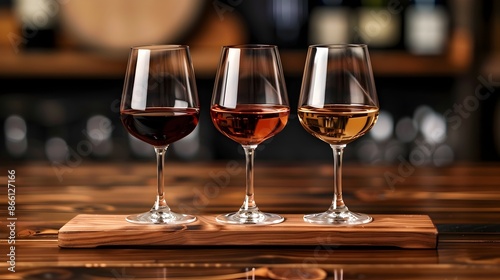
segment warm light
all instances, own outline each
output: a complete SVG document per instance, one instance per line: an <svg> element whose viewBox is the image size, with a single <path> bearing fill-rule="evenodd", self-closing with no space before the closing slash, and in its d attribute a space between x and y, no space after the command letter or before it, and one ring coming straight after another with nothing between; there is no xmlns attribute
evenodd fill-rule
<svg viewBox="0 0 500 280"><path fill-rule="evenodd" d="M129 138L129 144L132 151L134 155L145 158L150 158L155 156L154 149L148 144L140 140L129 134L128 136Z"/></svg>
<svg viewBox="0 0 500 280"><path fill-rule="evenodd" d="M65 140L61 138L57 137L53 137L53 138L48 139L45 145L45 152L48 159L52 162L56 162L60 163L66 161L69 155L69 149L67 144Z"/></svg>
<svg viewBox="0 0 500 280"><path fill-rule="evenodd" d="M422 119L422 123L420 129L426 141L430 143L442 143L446 138L446 131L447 127L445 118L441 115L436 113L432 113L427 115Z"/></svg>
<svg viewBox="0 0 500 280"><path fill-rule="evenodd" d="M21 141L26 138L27 128L26 123L23 118L17 115L13 115L8 117L5 121L5 132L6 138L8 141L17 142Z"/></svg>
<svg viewBox="0 0 500 280"><path fill-rule="evenodd" d="M9 153L14 156L21 156L25 154L27 150L28 145L27 140L27 126L25 120L21 116L15 115L10 115L5 121L4 126L6 142L6 147Z"/></svg>
<svg viewBox="0 0 500 280"><path fill-rule="evenodd" d="M380 150L375 142L370 140L366 140L361 143L360 144L357 149L357 155L359 159L363 162L368 163L374 163L379 160L380 160Z"/></svg>
<svg viewBox="0 0 500 280"><path fill-rule="evenodd" d="M402 142L410 142L414 140L418 134L417 125L414 120L413 120L409 117L403 117L397 122L395 130L395 133L398 139Z"/></svg>
<svg viewBox="0 0 500 280"><path fill-rule="evenodd" d="M191 159L195 157L199 151L200 150L199 135L199 126L198 126L193 130L194 131L182 139L178 140L177 142L173 143L173 148L176 154L180 157L184 159Z"/></svg>
<svg viewBox="0 0 500 280"><path fill-rule="evenodd" d="M113 147L113 143L111 140L111 136L113 129L112 123L110 119L104 116L100 115L95 115L87 120L86 129L87 138L88 137L92 144L92 153L97 156L106 156L112 153Z"/></svg>
<svg viewBox="0 0 500 280"><path fill-rule="evenodd" d="M454 158L454 154L453 149L449 146L444 144L436 148L436 149L433 155L433 161L434 165L438 166L442 166L451 164L453 162Z"/></svg>
<svg viewBox="0 0 500 280"><path fill-rule="evenodd" d="M106 140L111 137L112 129L111 120L105 116L99 115L95 115L87 120L86 127L87 132L88 136L93 143L98 143Z"/></svg>
<svg viewBox="0 0 500 280"><path fill-rule="evenodd" d="M374 140L379 141L384 141L388 139L392 136L394 128L394 121L392 116L389 112L385 111L380 111L377 122L370 132L369 134L371 135Z"/></svg>

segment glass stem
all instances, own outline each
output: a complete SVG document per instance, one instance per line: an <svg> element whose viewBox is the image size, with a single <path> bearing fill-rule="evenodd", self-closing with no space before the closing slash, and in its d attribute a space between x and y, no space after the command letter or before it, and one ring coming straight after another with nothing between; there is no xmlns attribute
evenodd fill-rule
<svg viewBox="0 0 500 280"><path fill-rule="evenodd" d="M258 210L254 197L254 155L257 145L242 145L245 152L246 168L246 194L244 202L239 211L247 211Z"/></svg>
<svg viewBox="0 0 500 280"><path fill-rule="evenodd" d="M155 203L152 209L150 210L155 210L157 211L161 209L162 210L170 211L170 209L167 204L165 199L164 192L164 175L163 171L164 167L164 160L165 156L168 146L164 146L166 147L155 147L155 150L157 162L157 194Z"/></svg>
<svg viewBox="0 0 500 280"><path fill-rule="evenodd" d="M342 166L343 150L346 145L330 145L333 151L334 163L334 195L331 207L330 207L329 211L338 212L342 212L347 211L347 207L346 207L342 197Z"/></svg>

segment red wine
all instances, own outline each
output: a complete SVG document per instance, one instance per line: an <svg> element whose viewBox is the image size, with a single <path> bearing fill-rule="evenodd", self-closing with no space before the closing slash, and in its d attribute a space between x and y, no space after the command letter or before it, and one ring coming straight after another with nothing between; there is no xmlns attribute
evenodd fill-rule
<svg viewBox="0 0 500 280"><path fill-rule="evenodd" d="M252 104L250 105L237 105L235 109L230 109L216 105L211 107L211 118L216 128L223 134L229 138L243 145L253 145L258 144L273 136L282 130L285 126L287 122L289 113L289 107L280 105L266 105Z"/></svg>
<svg viewBox="0 0 500 280"><path fill-rule="evenodd" d="M156 108L152 107L144 110L135 110L131 109L121 111L121 119L123 124L130 134L145 142L158 147L166 146L186 136L194 130L198 123L199 117L199 109L195 108Z"/></svg>

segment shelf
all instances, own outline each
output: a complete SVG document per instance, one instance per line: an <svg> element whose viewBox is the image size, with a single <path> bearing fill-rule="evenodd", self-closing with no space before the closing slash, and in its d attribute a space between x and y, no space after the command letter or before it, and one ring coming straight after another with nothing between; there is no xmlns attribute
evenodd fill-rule
<svg viewBox="0 0 500 280"><path fill-rule="evenodd" d="M33 51L15 54L4 51L0 53L2 59L0 62L0 76L9 77L34 78L32 77L49 78L88 77L110 78L124 75L125 71L126 63L123 59L109 58L91 53L71 51L62 51L58 52L50 51Z"/></svg>
<svg viewBox="0 0 500 280"><path fill-rule="evenodd" d="M47 51L31 51L23 50L18 53L14 52L5 36L0 39L0 78L10 77L23 78L29 77L54 78L121 78L125 74L127 54L105 53L94 50L82 49L85 44L80 43L66 33L62 32L58 36L58 49ZM414 55L402 50L371 50L370 52L374 75L379 76L452 76L467 73L471 67L473 59L473 50L474 34L467 28L457 25L452 28L448 40L448 48L440 56L426 56ZM187 39L190 46L192 58L197 77L202 78L213 78L219 61L221 45L249 42L244 20L235 13L226 13L222 22L219 14L213 9L208 8L197 27ZM286 75L301 76L303 71L306 54L306 48L298 50L290 50L280 49L281 60ZM4 33L20 29L11 10L1 10L3 22Z"/></svg>
<svg viewBox="0 0 500 280"><path fill-rule="evenodd" d="M0 78L5 77L25 78L29 77L44 78L120 78L124 76L126 68L127 52L121 52L120 54L80 48L82 47L63 36L62 43L60 49L43 51L23 50L17 53L6 45L0 44ZM426 56L414 55L402 50L371 50L370 52L374 75L379 76L400 76L459 75L467 72L472 64L473 41L471 32L460 28L454 28L450 35L448 46L443 55L433 56ZM244 22L229 13L222 23L218 16L212 12L207 16L189 42L194 67L198 78L214 78L219 59L221 46L227 44L244 43L248 40L244 34ZM279 49L285 75L296 76L301 76L303 72L307 49L293 50Z"/></svg>
<svg viewBox="0 0 500 280"><path fill-rule="evenodd" d="M98 52L65 50L66 51L32 51L15 54L5 51L0 51L0 77L33 78L33 77L42 78L119 78L125 75L127 56L119 56L107 55ZM218 61L219 49L210 49L207 51L198 50L191 51L192 58L194 66L197 75L204 76L214 75Z"/></svg>
<svg viewBox="0 0 500 280"><path fill-rule="evenodd" d="M56 78L119 78L124 76L126 67L126 57L107 56L100 53L84 51L63 50L65 51L34 51L15 54L5 51L0 51L0 77L17 77L23 78L27 77ZM375 76L406 76L411 75L415 76L430 75L456 75L465 72L468 66L458 63L446 56L418 56L409 54L403 51L371 51L371 59ZM200 49L192 48L191 54L197 77L214 77L219 58L220 48L213 47ZM302 75L306 54L305 50L295 51L285 50L280 52L284 70L286 75Z"/></svg>
<svg viewBox="0 0 500 280"><path fill-rule="evenodd" d="M373 71L375 76L417 76L440 75L458 75L467 71L469 66L467 62L453 59L451 56L440 55L432 56L423 56L410 54L404 51L371 51L370 55ZM281 55L285 71L289 74L301 74L303 70L305 59L305 52L297 51L284 51Z"/></svg>

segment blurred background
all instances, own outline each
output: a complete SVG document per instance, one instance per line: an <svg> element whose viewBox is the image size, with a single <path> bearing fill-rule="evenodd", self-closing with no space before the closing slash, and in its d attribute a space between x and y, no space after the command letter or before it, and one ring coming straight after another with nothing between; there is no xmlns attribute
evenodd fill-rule
<svg viewBox="0 0 500 280"><path fill-rule="evenodd" d="M72 167L86 161L154 161L153 149L128 135L119 121L119 105L129 46L144 44L188 44L191 48L201 106L201 120L195 132L171 146L167 160L204 161L231 159L244 160L240 146L217 132L208 116L215 72L222 45L246 43L278 44L285 73L292 113L287 126L281 133L259 146L255 160L298 161L331 160L332 156L328 145L306 133L299 124L296 112L307 46L316 43L367 43L369 47L381 108L379 121L370 133L349 145L345 153L345 161L373 164L398 164L409 162L414 165L442 166L462 161L499 161L500 154L500 1L450 0L446 1L370 0L345 1L333 0L180 0L0 0L0 163L7 164L13 162L42 161Z"/></svg>

